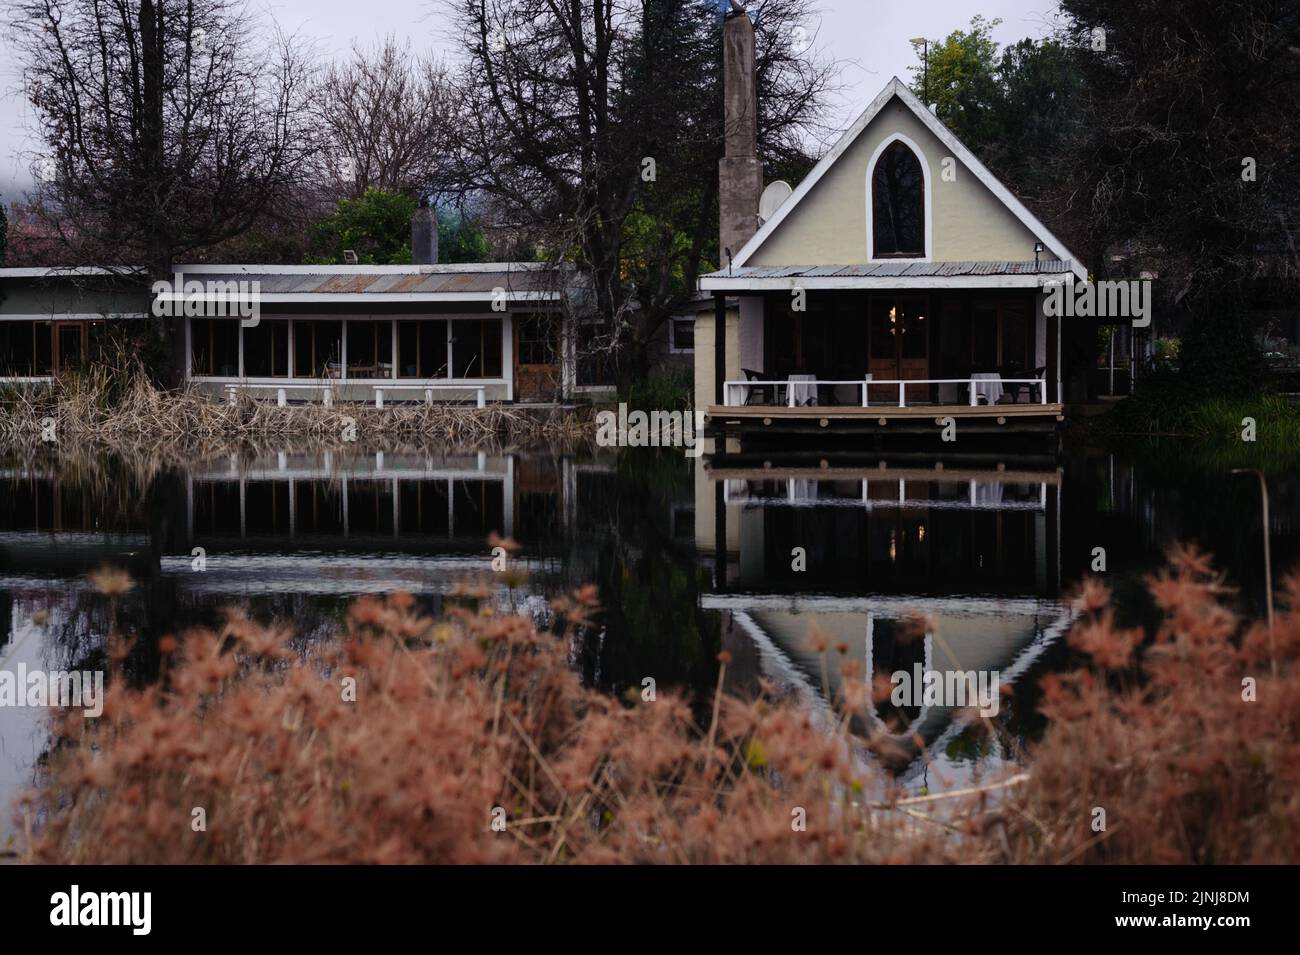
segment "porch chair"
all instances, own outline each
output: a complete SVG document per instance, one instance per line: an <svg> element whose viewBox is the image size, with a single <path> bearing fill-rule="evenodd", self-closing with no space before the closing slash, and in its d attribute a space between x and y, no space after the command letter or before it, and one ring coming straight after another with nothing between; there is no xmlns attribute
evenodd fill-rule
<svg viewBox="0 0 1300 955"><path fill-rule="evenodd" d="M1020 396L1023 390L1026 397L1026 403L1033 403L1039 395L1039 386L1036 382L1020 382L1008 383L1004 386L1006 395L1011 403L1020 403ZM1040 366L1035 368L1030 376L1025 376L1018 372L1016 377L1031 377L1037 380L1042 380L1046 374L1046 366Z"/></svg>
<svg viewBox="0 0 1300 955"><path fill-rule="evenodd" d="M749 385L746 389L745 405L773 405L777 404L776 396L777 386L772 384L764 385ZM748 382L760 381L763 377L761 373L751 369L742 368Z"/></svg>

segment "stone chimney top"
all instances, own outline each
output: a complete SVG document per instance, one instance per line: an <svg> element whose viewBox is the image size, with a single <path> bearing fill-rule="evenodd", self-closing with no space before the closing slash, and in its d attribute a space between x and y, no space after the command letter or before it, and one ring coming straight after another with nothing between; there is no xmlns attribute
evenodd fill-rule
<svg viewBox="0 0 1300 955"><path fill-rule="evenodd" d="M438 265L438 226L436 210L422 200L412 217L411 228L411 241L412 263L418 265Z"/></svg>
<svg viewBox="0 0 1300 955"><path fill-rule="evenodd" d="M725 20L723 28L723 81L725 153L719 169L720 239L720 267L728 264L728 248L733 257L758 229L758 210L762 187L762 168L757 156L757 101L754 27L747 13L732 0L733 9Z"/></svg>

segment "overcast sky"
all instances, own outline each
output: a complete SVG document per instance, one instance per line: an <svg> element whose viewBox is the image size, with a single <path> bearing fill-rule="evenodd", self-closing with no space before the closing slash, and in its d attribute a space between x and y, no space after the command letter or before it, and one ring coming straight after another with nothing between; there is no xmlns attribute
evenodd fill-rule
<svg viewBox="0 0 1300 955"><path fill-rule="evenodd" d="M1056 0L866 0L809 0L821 13L815 46L844 65L835 102L833 124L845 127L894 74L908 80L907 67L914 62L909 37L938 38L966 25L975 13L1004 20L994 33L1000 43L1045 36L1056 13ZM453 55L454 50L439 0L250 0L253 7L270 13L285 30L313 44L322 56L342 55L356 40L366 45L390 34L410 41L412 47ZM31 114L17 88L21 78L6 39L0 41L0 193L7 203L30 184L28 169L40 144L31 131Z"/></svg>

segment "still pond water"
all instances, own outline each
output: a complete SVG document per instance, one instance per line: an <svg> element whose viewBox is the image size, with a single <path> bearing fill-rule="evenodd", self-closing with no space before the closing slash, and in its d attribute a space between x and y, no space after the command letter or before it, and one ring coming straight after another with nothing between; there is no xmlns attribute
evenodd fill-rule
<svg viewBox="0 0 1300 955"><path fill-rule="evenodd" d="M1022 747L1043 730L1035 709L1039 676L1076 663L1064 638L1071 618L1066 598L1102 549L1125 623L1151 619L1141 582L1176 541L1191 541L1212 552L1250 611L1263 604L1260 498L1254 480L1171 462L1159 449L1132 458L1078 448L1051 457L894 457L730 458L706 463L665 452L589 454L369 453L345 456L289 451L217 457L180 469L142 470L115 459L73 465L0 459L0 669L97 669L110 605L86 583L86 573L106 562L128 567L137 586L118 606L119 618L141 636L131 664L148 678L159 636L218 621L221 608L236 605L262 620L291 619L304 642L329 639L355 595L408 590L433 614L460 582L485 579L497 604L546 619L549 595L594 581L604 608L596 627L571 639L571 662L587 684L616 694L640 687L645 677L707 697L716 681L718 651L730 650L729 686L744 693L766 680L820 712L839 681L808 645L810 623L874 674L923 669L997 670L1014 692L1000 703L994 738L973 730L963 714L940 707L879 706L879 717L904 743L888 768L911 791L949 789L1019 757ZM42 710L0 707L0 848L12 830L9 803L26 784L47 745ZM1300 477L1270 479L1274 575L1300 562ZM521 543L509 584L491 573L488 537L496 531ZM931 622L924 639L904 638L905 622L919 612ZM194 570L195 547L206 552L206 569Z"/></svg>

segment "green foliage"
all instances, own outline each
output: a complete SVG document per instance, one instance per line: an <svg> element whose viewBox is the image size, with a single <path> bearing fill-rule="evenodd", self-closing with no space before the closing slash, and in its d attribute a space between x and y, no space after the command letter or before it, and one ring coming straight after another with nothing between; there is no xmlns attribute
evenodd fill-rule
<svg viewBox="0 0 1300 955"><path fill-rule="evenodd" d="M924 44L913 43L918 55L918 65L911 67L913 92L935 105L936 115L973 149L993 139L996 105L1001 95L997 74L997 43L992 38L992 30L1002 22L998 19L988 20L977 14L972 19L969 31L954 30L945 40L929 42L928 67L921 60Z"/></svg>
<svg viewBox="0 0 1300 955"><path fill-rule="evenodd" d="M478 222L461 214L440 212L438 219L439 262L448 263L467 263L492 261L493 256L491 247Z"/></svg>
<svg viewBox="0 0 1300 955"><path fill-rule="evenodd" d="M1003 49L995 77L1000 92L994 103L993 139L984 144L981 158L1024 194L1039 195L1060 184L1052 181L1056 174L1055 158L1067 148L1086 89L1077 51L1055 40L1036 41L1024 39Z"/></svg>
<svg viewBox="0 0 1300 955"><path fill-rule="evenodd" d="M1183 439L1161 451L1162 456L1194 461L1197 467L1224 470L1235 467L1261 468L1267 471L1289 471L1300 465L1300 407L1277 395L1258 395L1241 397L1209 396L1190 388L1188 376L1165 372L1150 375L1144 380L1138 395L1119 404L1101 420L1100 427L1108 437L1174 436ZM1255 422L1255 441L1243 440L1244 420L1249 418Z"/></svg>
<svg viewBox="0 0 1300 955"><path fill-rule="evenodd" d="M693 373L690 368L674 365L659 368L643 379L636 380L624 386L620 393L620 400L626 402L630 409L674 411L688 409L693 389Z"/></svg>
<svg viewBox="0 0 1300 955"><path fill-rule="evenodd" d="M411 219L417 207L416 201L405 194L369 189L361 198L341 200L333 214L317 224L312 231L310 249L304 259L309 263L327 264L342 262L344 250L354 250L361 264L407 264L411 262L410 235ZM439 261L446 263L484 262L493 260L492 249L479 223L474 219L457 212L440 212L438 216ZM268 261L274 261L276 254L284 251L274 237L267 237Z"/></svg>
<svg viewBox="0 0 1300 955"><path fill-rule="evenodd" d="M355 251L360 264L407 264L411 262L410 226L417 204L414 199L403 194L369 190L359 199L344 199L339 202L335 213L318 223L313 229L311 248L305 259L308 263L321 264L341 263L345 249Z"/></svg>
<svg viewBox="0 0 1300 955"><path fill-rule="evenodd" d="M1039 41L1025 39L999 50L991 31L1001 22L976 15L967 31L956 30L944 40L930 42L928 84L922 59L923 45L914 44L919 62L911 68L913 91L935 105L936 115L997 174L1015 185L1018 192L1040 193L1051 183L1053 161L1069 132L1085 85L1075 50L1054 39Z"/></svg>

